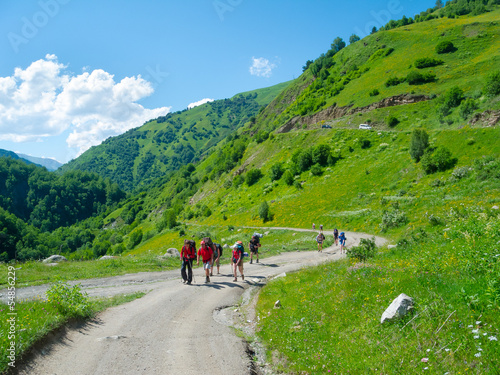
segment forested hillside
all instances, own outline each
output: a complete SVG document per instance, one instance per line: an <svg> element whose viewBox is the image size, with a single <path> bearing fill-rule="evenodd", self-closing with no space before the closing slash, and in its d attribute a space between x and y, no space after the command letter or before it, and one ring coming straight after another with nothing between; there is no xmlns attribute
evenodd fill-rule
<svg viewBox="0 0 500 375"><path fill-rule="evenodd" d="M61 167L60 171L79 170L95 172L104 177L108 177L128 191L144 186L189 163L198 161L207 154L212 147L246 123L255 124L255 116L290 82L286 82L272 87L239 94L229 99L218 100L190 109L169 114L150 121L138 128L132 129L119 136L108 139L98 146L93 147L76 159Z"/></svg>

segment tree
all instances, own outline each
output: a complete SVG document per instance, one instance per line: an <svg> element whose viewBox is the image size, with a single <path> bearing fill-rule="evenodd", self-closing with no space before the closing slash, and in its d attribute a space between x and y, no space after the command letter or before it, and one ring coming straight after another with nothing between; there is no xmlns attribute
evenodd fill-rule
<svg viewBox="0 0 500 375"><path fill-rule="evenodd" d="M417 162L419 162L429 145L428 138L428 134L423 130L419 129L415 129L412 134L409 152L411 157Z"/></svg>
<svg viewBox="0 0 500 375"><path fill-rule="evenodd" d="M294 177L290 170L287 169L284 174L283 177L284 182L288 185L290 186L292 185L294 181Z"/></svg>
<svg viewBox="0 0 500 375"><path fill-rule="evenodd" d="M263 201L259 208L259 217L265 222L269 220L270 220L269 206L267 202L268 201Z"/></svg>
<svg viewBox="0 0 500 375"><path fill-rule="evenodd" d="M374 25L371 31L371 34L373 34L377 32L377 29Z"/></svg>
<svg viewBox="0 0 500 375"><path fill-rule="evenodd" d="M312 60L307 60L305 65L302 68L304 73L305 70L306 71L313 62Z"/></svg>
<svg viewBox="0 0 500 375"><path fill-rule="evenodd" d="M263 175L260 169L257 169L255 168L248 171L246 176L245 181L249 187L250 186L251 186L258 182L258 181Z"/></svg>
<svg viewBox="0 0 500 375"><path fill-rule="evenodd" d="M275 181L280 179L282 176L284 172L283 164L282 162L278 162L273 165L272 165L270 169L269 174L271 181Z"/></svg>
<svg viewBox="0 0 500 375"><path fill-rule="evenodd" d="M349 39L349 43L352 44L360 40L360 37L358 35L354 34L352 34Z"/></svg>
<svg viewBox="0 0 500 375"><path fill-rule="evenodd" d="M443 1L441 0L436 0L435 7L437 9L441 9L443 6Z"/></svg>
<svg viewBox="0 0 500 375"><path fill-rule="evenodd" d="M485 95L489 97L494 97L498 95L500 95L500 71L492 73L487 77L485 86L483 90Z"/></svg>
<svg viewBox="0 0 500 375"><path fill-rule="evenodd" d="M328 158L330 154L331 150L329 146L325 144L322 144L315 146L312 151L312 163L314 164L318 164L321 166L326 166L328 163Z"/></svg>
<svg viewBox="0 0 500 375"><path fill-rule="evenodd" d="M342 38L338 37L337 38L336 37L331 45L331 49L336 53L338 52L346 46L346 44L343 40Z"/></svg>

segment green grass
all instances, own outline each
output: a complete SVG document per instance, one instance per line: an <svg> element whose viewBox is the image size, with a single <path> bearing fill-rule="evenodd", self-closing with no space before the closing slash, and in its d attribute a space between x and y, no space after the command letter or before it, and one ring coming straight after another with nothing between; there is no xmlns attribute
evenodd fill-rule
<svg viewBox="0 0 500 375"><path fill-rule="evenodd" d="M60 312L55 303L49 302L40 296L35 299L28 301L20 301L16 303L15 308L16 315L15 354L17 365L23 354L31 348L36 342L40 340L48 334L69 321L70 317ZM122 304L133 300L142 297L145 293L140 292L127 295L118 295L110 298L94 299L90 300L91 314L93 315L110 307ZM10 346L9 332L10 324L6 321L13 316L7 314L10 312L7 305L0 304L0 319L2 323L0 326L0 349L2 353L6 353ZM0 364L0 373L8 369L7 354L5 354Z"/></svg>
<svg viewBox="0 0 500 375"><path fill-rule="evenodd" d="M274 358L277 369L286 373L314 374L335 373L366 373L369 368L373 373L394 374L416 374L426 370L430 374L458 373L496 374L498 369L500 329L500 262L497 242L500 238L500 222L496 213L484 208L466 210L459 206L454 213L450 213L450 229L446 231L429 227L427 231L417 231L407 237L407 242L390 251L384 249L376 258L365 264L346 260L295 273L271 282L261 292L257 310L259 322L258 335L269 349L268 358ZM415 313L397 322L381 324L380 317L388 306L402 292L415 299ZM272 308L278 298L283 306L279 309Z"/></svg>

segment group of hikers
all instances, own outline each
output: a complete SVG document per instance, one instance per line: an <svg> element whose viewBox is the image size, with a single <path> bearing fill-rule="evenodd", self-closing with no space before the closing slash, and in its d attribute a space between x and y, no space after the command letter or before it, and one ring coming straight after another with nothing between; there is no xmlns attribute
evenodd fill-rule
<svg viewBox="0 0 500 375"><path fill-rule="evenodd" d="M340 244L340 254L346 253L346 249L345 245L346 241L345 233L340 231L340 235L337 228L335 228L333 232L335 246L339 246L339 242ZM317 236L316 237L316 241L318 245L318 252L322 252L323 248L323 242L324 242L326 238L323 232L323 225L320 225L320 230ZM312 226L314 231L317 228L313 222Z"/></svg>
<svg viewBox="0 0 500 375"><path fill-rule="evenodd" d="M180 254L180 258L182 262L181 271L181 275L184 283L191 284L193 280L193 263L196 258L198 266L201 258L205 272L205 283L210 282L210 276L213 276L213 272L215 265L217 268L217 274L220 274L220 261L223 251L223 247L219 244L212 241L210 237L204 237L200 243L200 248L196 252L196 244L194 240L185 240ZM244 280L243 265L243 257L246 255L242 241L237 241L231 248L232 250L231 265L235 283L237 280L237 271L239 271L242 280ZM254 233L249 241L250 259L252 265L254 254L256 258L256 263L259 263L259 247L261 247L260 240L261 234Z"/></svg>

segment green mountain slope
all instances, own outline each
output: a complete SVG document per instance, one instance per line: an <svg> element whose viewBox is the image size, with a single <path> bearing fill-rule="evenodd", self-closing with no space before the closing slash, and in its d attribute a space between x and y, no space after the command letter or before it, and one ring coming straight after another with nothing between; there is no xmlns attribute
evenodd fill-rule
<svg viewBox="0 0 500 375"><path fill-rule="evenodd" d="M213 146L257 115L260 109L271 101L290 82L286 82L272 87L241 93L229 99L217 100L188 110L172 113L148 122L139 128L132 129L122 135L108 139L98 146L93 147L77 158L61 167L60 171L79 170L95 172L104 177L108 177L129 191L140 186L144 186L158 178L165 176L167 172L177 170L183 165L200 160Z"/></svg>

